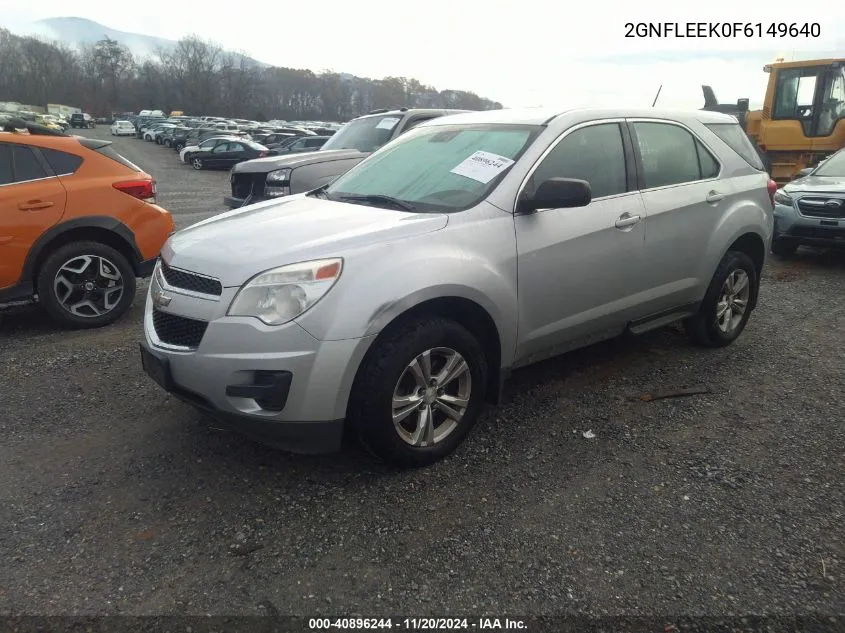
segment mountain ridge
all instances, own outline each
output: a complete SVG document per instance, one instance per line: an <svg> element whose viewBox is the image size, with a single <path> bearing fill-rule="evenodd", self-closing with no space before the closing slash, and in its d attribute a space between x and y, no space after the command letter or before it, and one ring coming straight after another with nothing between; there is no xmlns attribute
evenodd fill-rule
<svg viewBox="0 0 845 633"><path fill-rule="evenodd" d="M78 49L83 46L93 44L107 37L118 42L128 48L134 57L139 58L154 57L159 49L173 50L179 41L151 35L118 30L86 18L71 16L62 16L42 19L30 23L27 34L45 37ZM271 65L244 55L244 60L247 65L264 68ZM232 51L224 50L228 54L237 54Z"/></svg>

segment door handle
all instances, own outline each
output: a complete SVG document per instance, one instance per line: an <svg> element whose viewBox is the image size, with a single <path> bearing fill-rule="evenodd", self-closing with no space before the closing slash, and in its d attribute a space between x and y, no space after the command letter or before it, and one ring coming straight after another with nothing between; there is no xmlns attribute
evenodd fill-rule
<svg viewBox="0 0 845 633"><path fill-rule="evenodd" d="M713 190L708 193L705 199L707 203L715 203L725 198L725 194Z"/></svg>
<svg viewBox="0 0 845 633"><path fill-rule="evenodd" d="M39 210L48 208L54 206L54 203L49 201L31 200L24 203L20 203L17 207L21 210Z"/></svg>
<svg viewBox="0 0 845 633"><path fill-rule="evenodd" d="M641 215L632 215L629 213L625 213L617 219L615 223L616 228L622 229L626 228L631 227L637 224L641 221Z"/></svg>

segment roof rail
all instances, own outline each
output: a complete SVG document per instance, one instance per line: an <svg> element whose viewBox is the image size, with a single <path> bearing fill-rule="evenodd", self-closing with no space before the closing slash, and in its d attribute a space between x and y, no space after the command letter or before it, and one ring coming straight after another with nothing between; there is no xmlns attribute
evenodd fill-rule
<svg viewBox="0 0 845 633"><path fill-rule="evenodd" d="M376 109L372 110L367 114L376 114L385 113L389 111L388 109L383 108L381 109Z"/></svg>

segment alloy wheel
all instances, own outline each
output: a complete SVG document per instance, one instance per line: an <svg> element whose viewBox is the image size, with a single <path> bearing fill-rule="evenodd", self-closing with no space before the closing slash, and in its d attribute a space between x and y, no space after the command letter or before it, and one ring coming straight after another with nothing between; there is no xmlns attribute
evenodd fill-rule
<svg viewBox="0 0 845 633"><path fill-rule="evenodd" d="M472 378L469 365L461 354L451 348L437 347L426 351L414 358L406 367L395 386L392 401L392 413L395 430L401 439L412 446L425 447L434 445L442 441L456 429L468 407L472 388Z"/></svg>
<svg viewBox="0 0 845 633"><path fill-rule="evenodd" d="M750 282L747 272L741 269L735 269L725 279L716 308L716 325L720 331L726 334L730 334L739 326L748 307L750 295Z"/></svg>
<svg viewBox="0 0 845 633"><path fill-rule="evenodd" d="M105 257L92 255L81 255L67 261L59 269L54 279L53 286L55 296L59 304L70 313L80 317L89 318L101 316L113 310L121 300L124 290L124 281L119 269L115 264Z"/></svg>

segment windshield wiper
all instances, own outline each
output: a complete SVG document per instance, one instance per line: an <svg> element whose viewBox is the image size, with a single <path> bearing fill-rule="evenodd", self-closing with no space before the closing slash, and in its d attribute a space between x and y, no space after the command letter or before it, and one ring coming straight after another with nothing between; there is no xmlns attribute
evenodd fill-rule
<svg viewBox="0 0 845 633"><path fill-rule="evenodd" d="M400 209L407 211L416 211L416 207L409 203L400 199L385 195L377 194L360 195L356 194L347 194L345 195L335 196L334 199L340 201L373 203L375 204L382 203L386 203Z"/></svg>
<svg viewBox="0 0 845 633"><path fill-rule="evenodd" d="M312 196L325 199L330 199L326 191L330 183L321 186L311 191L306 194L308 196Z"/></svg>

